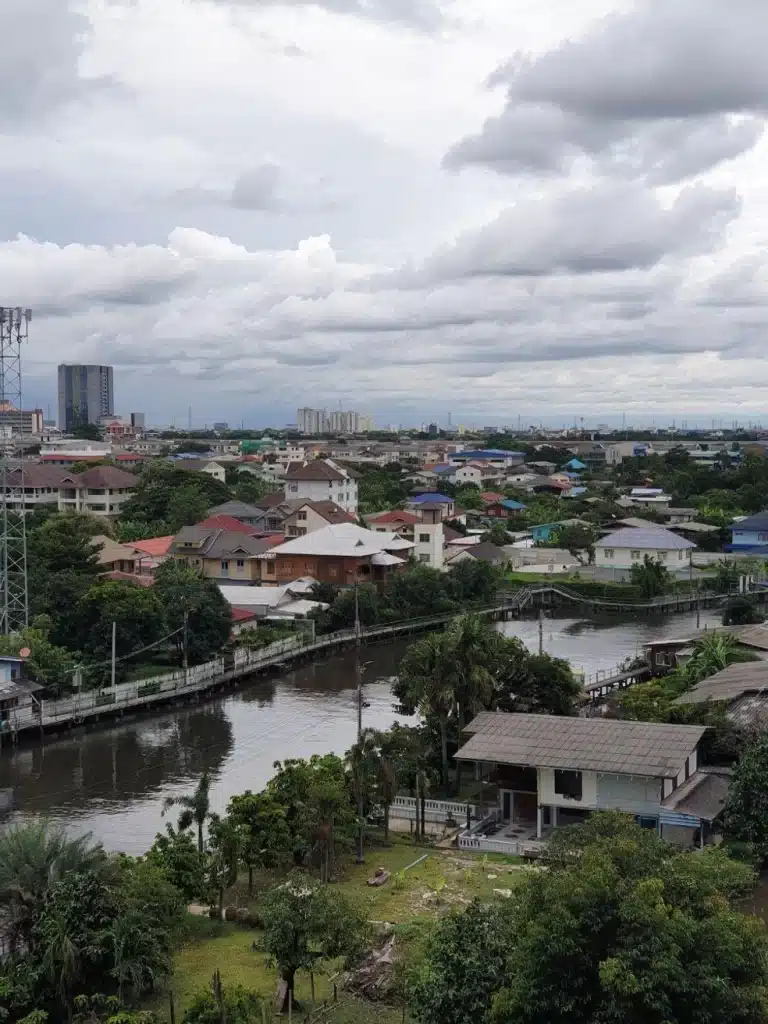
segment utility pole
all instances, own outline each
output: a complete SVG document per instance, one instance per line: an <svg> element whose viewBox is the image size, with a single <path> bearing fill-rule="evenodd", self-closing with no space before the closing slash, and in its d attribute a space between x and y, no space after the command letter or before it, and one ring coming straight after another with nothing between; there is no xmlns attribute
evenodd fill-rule
<svg viewBox="0 0 768 1024"><path fill-rule="evenodd" d="M543 655L544 651L543 626L543 610L539 609L538 628L538 651L539 655Z"/></svg>
<svg viewBox="0 0 768 1024"><path fill-rule="evenodd" d="M114 688L116 680L116 620L113 620L112 624L111 643L111 686Z"/></svg>
<svg viewBox="0 0 768 1024"><path fill-rule="evenodd" d="M363 850L363 805L361 749L362 731L362 713L363 709L362 688L361 643L361 626L359 612L359 597L358 584L356 580L354 589L355 605L355 673L357 696L357 729L358 763L360 775L357 781L358 796L357 803L358 830L357 837L356 863L360 864L364 863Z"/></svg>
<svg viewBox="0 0 768 1024"><path fill-rule="evenodd" d="M188 624L189 612L187 606L184 607L183 628L183 659L184 681L185 688L188 684Z"/></svg>

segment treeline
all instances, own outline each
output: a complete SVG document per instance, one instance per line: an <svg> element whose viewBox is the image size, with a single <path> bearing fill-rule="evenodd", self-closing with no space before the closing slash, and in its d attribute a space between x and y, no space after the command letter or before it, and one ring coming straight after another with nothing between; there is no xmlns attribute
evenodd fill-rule
<svg viewBox="0 0 768 1024"><path fill-rule="evenodd" d="M383 588L366 582L355 588L340 589L328 583L317 584L313 589L313 598L329 605L328 609L314 615L318 633L324 633L353 627L357 608L362 626L385 624L406 619L460 611L468 607L478 607L492 605L503 580L503 572L488 563L479 561L461 561L445 573L422 564L412 564L405 571L395 574Z"/></svg>
<svg viewBox="0 0 768 1024"><path fill-rule="evenodd" d="M94 518L74 513L55 513L43 518L28 517L27 530L30 626L18 634L0 638L0 652L15 655L25 646L32 651L24 666L27 676L45 686L44 697L56 697L73 690L79 683L85 690L102 686L111 679L112 623L116 623L116 681L121 681L138 666L157 661L169 668L181 664L185 635L183 628L186 614L186 648L190 665L210 659L227 642L231 628L231 609L214 582L202 578L194 569L170 559L157 570L154 584L150 589L101 577L94 537L102 527Z"/></svg>

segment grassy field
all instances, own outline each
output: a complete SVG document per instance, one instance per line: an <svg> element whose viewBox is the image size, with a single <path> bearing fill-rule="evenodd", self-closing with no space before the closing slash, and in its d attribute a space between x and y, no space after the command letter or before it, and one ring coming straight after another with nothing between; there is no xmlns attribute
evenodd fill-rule
<svg viewBox="0 0 768 1024"><path fill-rule="evenodd" d="M346 864L339 887L371 922L388 922L397 926L426 922L470 902L474 897L503 898L526 870L521 861L496 855L481 857L414 846L410 841L395 839L391 847L367 850L365 865ZM253 949L254 940L258 945L259 932L232 924L210 921L206 918L190 918L190 934L175 958L172 982L177 1021L196 992L207 984L218 967L224 985L241 984L271 1000L277 976L264 955ZM325 1019L331 1024L402 1024L402 1010L393 1007L375 1006L339 992L339 1001ZM326 975L318 974L315 979L316 1002L332 1001L333 981ZM310 999L310 980L307 974L297 975L297 997L307 1005ZM381 866L393 874L383 887L368 887L365 882ZM247 905L247 884L241 880L226 902ZM168 992L160 994L146 1006L168 1015ZM426 859L404 871L410 864L426 854ZM275 879L259 878L259 886Z"/></svg>

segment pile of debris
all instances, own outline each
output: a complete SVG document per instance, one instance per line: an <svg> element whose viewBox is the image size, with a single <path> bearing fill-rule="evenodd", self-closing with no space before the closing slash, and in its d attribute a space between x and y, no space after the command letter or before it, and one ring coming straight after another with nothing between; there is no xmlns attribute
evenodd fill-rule
<svg viewBox="0 0 768 1024"><path fill-rule="evenodd" d="M395 969L396 958L394 934L389 934L382 946L371 951L358 966L342 975L344 988L357 996L373 1002L393 1003L397 995Z"/></svg>

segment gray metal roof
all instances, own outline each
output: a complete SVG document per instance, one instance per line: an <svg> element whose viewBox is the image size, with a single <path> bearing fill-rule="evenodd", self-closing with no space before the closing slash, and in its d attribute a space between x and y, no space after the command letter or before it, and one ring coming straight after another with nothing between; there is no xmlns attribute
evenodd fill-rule
<svg viewBox="0 0 768 1024"><path fill-rule="evenodd" d="M663 527L657 528L625 528L602 538L595 545L604 548L663 550L685 550L695 548L695 544Z"/></svg>
<svg viewBox="0 0 768 1024"><path fill-rule="evenodd" d="M467 730L473 735L456 754L458 760L483 761L517 765L569 769L654 777L676 777L706 730L703 726L662 724L542 715L486 712L475 717Z"/></svg>
<svg viewBox="0 0 768 1024"><path fill-rule="evenodd" d="M44 689L42 684L29 680L15 680L0 683L0 701L4 701L25 696L30 696Z"/></svg>
<svg viewBox="0 0 768 1024"><path fill-rule="evenodd" d="M742 697L748 693L755 693L768 688L768 661L761 660L755 662L735 663L705 679L677 698L673 703L678 704L697 704L709 701L720 702L729 702Z"/></svg>
<svg viewBox="0 0 768 1024"><path fill-rule="evenodd" d="M729 778L727 773L706 770L696 772L670 795L662 801L662 806L682 814L688 814L710 822L722 811L728 791Z"/></svg>

